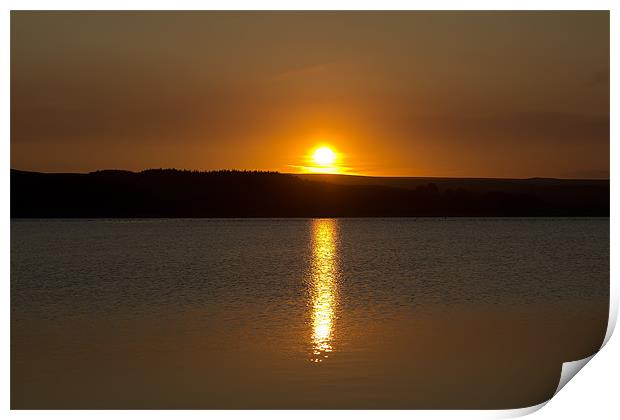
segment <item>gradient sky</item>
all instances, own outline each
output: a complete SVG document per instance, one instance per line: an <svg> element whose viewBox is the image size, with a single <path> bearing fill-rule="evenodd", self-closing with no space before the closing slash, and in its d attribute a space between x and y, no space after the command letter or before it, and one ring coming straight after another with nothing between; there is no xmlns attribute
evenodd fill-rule
<svg viewBox="0 0 620 420"><path fill-rule="evenodd" d="M83 172L106 168L137 170L164 167L210 170L223 168L301 171L312 148L326 143L337 151L342 172L372 175L424 176L601 178L609 175L609 12L11 12L11 167L48 172Z"/></svg>

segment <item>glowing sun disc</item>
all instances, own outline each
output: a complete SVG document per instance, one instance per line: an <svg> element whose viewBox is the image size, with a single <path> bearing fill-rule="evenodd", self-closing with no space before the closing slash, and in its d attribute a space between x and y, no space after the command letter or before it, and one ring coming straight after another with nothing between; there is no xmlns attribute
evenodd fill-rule
<svg viewBox="0 0 620 420"><path fill-rule="evenodd" d="M336 158L336 154L328 147L318 147L313 154L313 159L316 164L323 166L329 166L334 164Z"/></svg>

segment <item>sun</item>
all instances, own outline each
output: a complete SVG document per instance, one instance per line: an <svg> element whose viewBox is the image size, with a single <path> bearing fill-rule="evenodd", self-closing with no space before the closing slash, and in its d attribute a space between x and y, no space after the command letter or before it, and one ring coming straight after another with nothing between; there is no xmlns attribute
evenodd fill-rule
<svg viewBox="0 0 620 420"><path fill-rule="evenodd" d="M336 154L328 147L323 146L316 149L313 154L312 157L315 163L320 166L332 166L336 159Z"/></svg>

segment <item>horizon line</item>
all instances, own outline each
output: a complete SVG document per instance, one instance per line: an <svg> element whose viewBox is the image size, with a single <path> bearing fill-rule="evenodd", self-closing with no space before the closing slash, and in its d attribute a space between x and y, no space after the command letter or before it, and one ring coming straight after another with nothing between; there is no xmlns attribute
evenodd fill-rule
<svg viewBox="0 0 620 420"><path fill-rule="evenodd" d="M283 172L271 170L253 169L185 169L169 167L149 168L139 170L135 170L114 168L107 168L84 172L71 172L67 171L49 172L20 169L11 166L10 171L16 171L43 174L60 174L85 175L94 174L98 172L112 171L125 172L137 174L149 171L171 171L188 172L205 173L228 172L249 172L269 174L275 174L299 176L323 177L332 176L347 177L370 178L406 178L429 179L459 179L482 180L554 180L577 181L609 181L610 177L601 178L555 177L540 176L520 177L504 177L482 176L425 176L417 175L413 176L399 175L372 175L341 173L297 173Z"/></svg>

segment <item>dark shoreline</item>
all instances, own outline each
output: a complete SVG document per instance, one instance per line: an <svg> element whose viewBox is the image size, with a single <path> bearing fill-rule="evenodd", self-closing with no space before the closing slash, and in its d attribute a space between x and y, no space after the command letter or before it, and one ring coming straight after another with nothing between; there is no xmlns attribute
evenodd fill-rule
<svg viewBox="0 0 620 420"><path fill-rule="evenodd" d="M346 217L354 218L373 217L439 217L609 217L609 180L518 179L394 178L355 177L339 175L313 176L251 171L227 171L201 172L157 169L139 172L119 171L100 171L87 174L51 174L11 170L11 218L89 218L93 219L112 218L297 218Z"/></svg>

